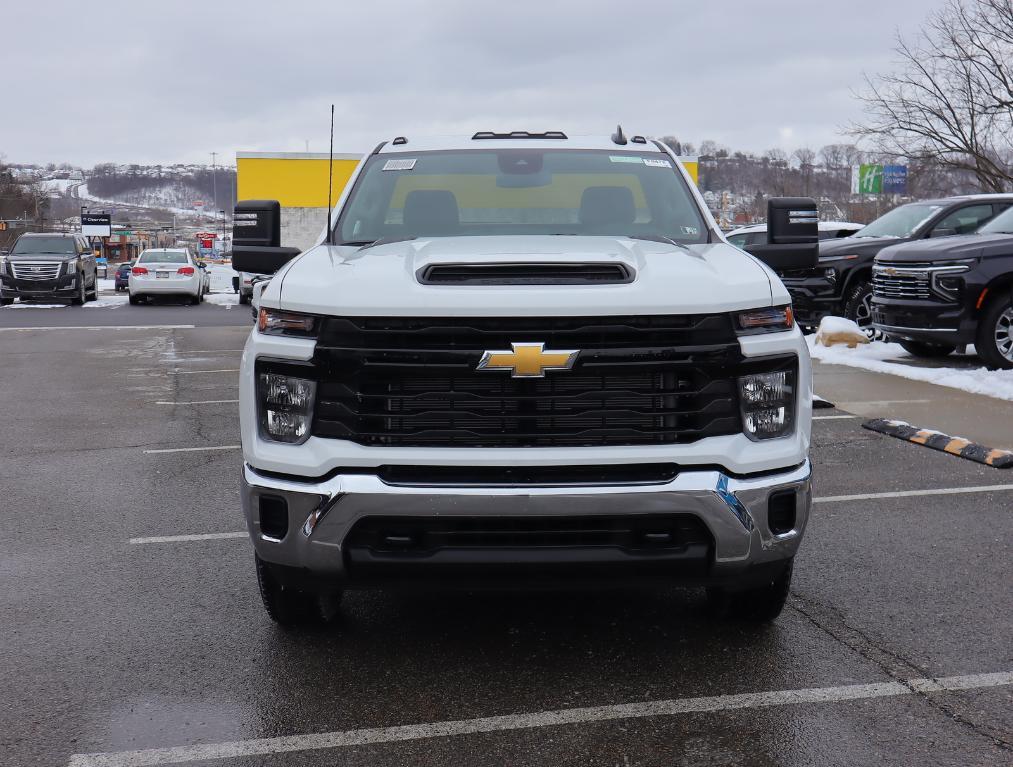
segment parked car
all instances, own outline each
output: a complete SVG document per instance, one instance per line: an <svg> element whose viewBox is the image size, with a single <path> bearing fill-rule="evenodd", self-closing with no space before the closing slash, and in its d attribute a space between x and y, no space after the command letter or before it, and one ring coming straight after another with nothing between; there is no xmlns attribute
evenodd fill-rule
<svg viewBox="0 0 1013 767"><path fill-rule="evenodd" d="M848 317L872 333L872 267L874 258L883 248L899 243L973 232L1013 204L1013 195L968 195L906 204L895 208L872 222L850 237L822 241L819 246L819 263L815 268L798 271L786 271L779 273L793 298L793 304L799 324L811 329L817 327L823 316L832 315Z"/></svg>
<svg viewBox="0 0 1013 767"><path fill-rule="evenodd" d="M250 304L252 299L255 285L259 282L266 279L269 280L272 275L268 275L246 272L240 272L237 284L237 288L240 304Z"/></svg>
<svg viewBox="0 0 1013 767"><path fill-rule="evenodd" d="M9 305L18 297L23 301L40 300L69 300L72 304L80 305L97 298L97 274L94 254L86 238L78 234L46 233L24 233L18 238L10 252L0 262L0 304Z"/></svg>
<svg viewBox="0 0 1013 767"><path fill-rule="evenodd" d="M129 284L129 276L132 265L132 262L124 262L118 266L114 276L114 287L116 292L127 291Z"/></svg>
<svg viewBox="0 0 1013 767"><path fill-rule="evenodd" d="M732 244L741 248L752 245L759 245L767 243L767 225L764 223L737 228L724 236ZM847 237L859 231L865 225L851 222L826 221L818 223L818 236L820 240L834 239Z"/></svg>
<svg viewBox="0 0 1013 767"><path fill-rule="evenodd" d="M874 291L872 305L875 327L892 339L896 339L909 353L921 357L938 357L948 355L958 347L972 344L986 366L993 369L1013 369L1013 208L1009 208L973 234L885 247L876 258L873 268Z"/></svg>
<svg viewBox="0 0 1013 767"><path fill-rule="evenodd" d="M153 296L174 295L188 297L193 305L203 301L205 280L204 273L188 249L159 248L144 250L132 267L128 280L129 302L137 305Z"/></svg>

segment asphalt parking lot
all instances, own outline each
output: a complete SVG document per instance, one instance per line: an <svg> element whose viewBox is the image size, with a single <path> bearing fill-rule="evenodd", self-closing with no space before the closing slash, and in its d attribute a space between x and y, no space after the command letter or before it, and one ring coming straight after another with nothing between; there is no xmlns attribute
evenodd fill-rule
<svg viewBox="0 0 1013 767"><path fill-rule="evenodd" d="M1 311L0 566L0 633L4 650L0 664L0 765L434 765L992 765L1013 763L1013 615L1011 593L1013 474L868 432L851 411L819 409L813 431L816 504L796 566L790 605L771 628L754 629L709 618L701 594L674 589L581 593L349 593L336 629L287 634L271 624L261 606L238 502L237 367L251 319L245 307L196 306ZM896 381L892 398L876 393L877 415L890 416L890 401L904 403L906 382ZM848 404L864 416L876 409L855 392ZM817 371L817 391L834 388L829 368ZM969 415L997 403L960 400ZM1013 404L998 404L1013 432Z"/></svg>

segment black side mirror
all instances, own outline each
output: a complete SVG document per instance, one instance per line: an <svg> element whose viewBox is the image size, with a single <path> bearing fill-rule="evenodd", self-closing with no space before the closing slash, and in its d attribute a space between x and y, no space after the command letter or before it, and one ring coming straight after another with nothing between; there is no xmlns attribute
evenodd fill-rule
<svg viewBox="0 0 1013 767"><path fill-rule="evenodd" d="M811 268L817 266L818 250L818 212L816 202L811 198L769 198L767 221L767 244L748 245L745 249L778 272Z"/></svg>
<svg viewBox="0 0 1013 767"><path fill-rule="evenodd" d="M238 271L265 274L274 274L289 261L301 252L298 248L280 246L280 203L273 200L239 201L234 208L232 261L234 269Z"/></svg>

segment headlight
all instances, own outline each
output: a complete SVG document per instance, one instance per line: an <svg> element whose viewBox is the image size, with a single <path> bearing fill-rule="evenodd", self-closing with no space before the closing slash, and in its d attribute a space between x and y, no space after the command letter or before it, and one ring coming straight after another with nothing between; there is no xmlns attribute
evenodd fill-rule
<svg viewBox="0 0 1013 767"><path fill-rule="evenodd" d="M931 270L931 283L933 291L938 295L945 299L953 300L958 298L964 286L964 279L960 275L970 270L969 263L957 263L950 265L935 267Z"/></svg>
<svg viewBox="0 0 1013 767"><path fill-rule="evenodd" d="M791 369L776 372L745 375L739 378L740 404L744 431L747 437L755 441L785 436L791 432L794 425L795 397L795 373Z"/></svg>
<svg viewBox="0 0 1013 767"><path fill-rule="evenodd" d="M791 305L787 305L741 312L736 315L736 330L740 335L773 332L789 330L794 326L794 319Z"/></svg>
<svg viewBox="0 0 1013 767"><path fill-rule="evenodd" d="M318 323L318 316L266 308L261 308L258 315L257 329L262 333L276 335L286 335L304 337L311 337L316 334Z"/></svg>
<svg viewBox="0 0 1013 767"><path fill-rule="evenodd" d="M80 263L79 259L73 259L65 262L65 269L64 274L67 276L77 273Z"/></svg>
<svg viewBox="0 0 1013 767"><path fill-rule="evenodd" d="M259 373L257 380L260 432L263 437L270 440L298 444L305 442L309 437L315 399L316 381L274 373Z"/></svg>

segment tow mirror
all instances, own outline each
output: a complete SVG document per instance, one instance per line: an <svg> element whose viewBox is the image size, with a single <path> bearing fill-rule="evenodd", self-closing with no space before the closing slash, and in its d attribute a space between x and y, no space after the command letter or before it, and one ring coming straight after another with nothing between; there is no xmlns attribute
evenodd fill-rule
<svg viewBox="0 0 1013 767"><path fill-rule="evenodd" d="M298 248L282 247L280 243L280 202L273 200L239 201L234 208L233 230L232 265L236 271L264 274L274 274L293 258L301 252Z"/></svg>
<svg viewBox="0 0 1013 767"><path fill-rule="evenodd" d="M816 202L811 198L784 198L769 198L767 221L767 244L748 245L745 250L760 259L777 272L813 268L817 265L818 251L818 212Z"/></svg>

